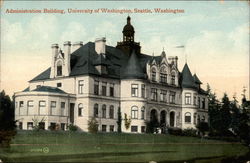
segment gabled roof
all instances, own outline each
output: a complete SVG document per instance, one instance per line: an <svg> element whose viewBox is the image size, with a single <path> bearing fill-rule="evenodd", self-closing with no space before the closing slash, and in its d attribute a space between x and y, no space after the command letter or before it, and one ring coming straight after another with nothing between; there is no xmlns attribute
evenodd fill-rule
<svg viewBox="0 0 250 163"><path fill-rule="evenodd" d="M203 84L202 83L199 79L195 73L193 76L195 83L199 84Z"/></svg>
<svg viewBox="0 0 250 163"><path fill-rule="evenodd" d="M121 77L127 79L144 79L146 78L146 74L144 73L142 68L139 62L137 55L136 55L135 51L133 51L130 57L126 66L122 71Z"/></svg>
<svg viewBox="0 0 250 163"><path fill-rule="evenodd" d="M39 86L39 87L31 91L44 92L59 93L65 94L67 93L62 90L56 87L44 86Z"/></svg>
<svg viewBox="0 0 250 163"><path fill-rule="evenodd" d="M183 88L195 88L195 89L197 88L193 77L187 64L187 62L184 66L184 67L181 74L182 74L182 78L181 85Z"/></svg>

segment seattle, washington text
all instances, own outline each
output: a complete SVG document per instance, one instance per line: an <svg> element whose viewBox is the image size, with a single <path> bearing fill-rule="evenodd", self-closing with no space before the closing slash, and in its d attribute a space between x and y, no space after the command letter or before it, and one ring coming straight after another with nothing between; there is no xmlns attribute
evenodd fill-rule
<svg viewBox="0 0 250 163"><path fill-rule="evenodd" d="M35 13L33 14L39 13L43 13L47 14L51 13L66 14L96 14L101 13L122 14L141 13L170 13L175 14L179 13L183 13L186 11L183 9L175 9L165 8L161 8L147 9L149 8L143 9L136 8L132 9L110 9L106 8L90 9L81 9L73 8L75 9L70 8L66 9L51 9L45 8L43 9L6 9L6 13L12 14L21 13Z"/></svg>

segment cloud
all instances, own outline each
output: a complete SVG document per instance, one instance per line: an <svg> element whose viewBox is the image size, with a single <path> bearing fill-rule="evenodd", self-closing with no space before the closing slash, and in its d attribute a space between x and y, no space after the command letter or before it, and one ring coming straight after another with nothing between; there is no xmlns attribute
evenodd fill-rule
<svg viewBox="0 0 250 163"><path fill-rule="evenodd" d="M4 42L11 44L18 43L16 42L20 41L20 38L22 38L24 33L22 26L20 22L12 23L14 24L9 23L6 19L2 19L1 21L2 27L2 32L1 30L2 36L2 40L3 38Z"/></svg>
<svg viewBox="0 0 250 163"><path fill-rule="evenodd" d="M110 45L115 45L116 43L122 35L119 31L121 31L121 29L118 29L116 25L113 23L108 21L104 21L106 22L103 22L97 25L97 28L96 26L94 34L95 38L93 39L101 37L107 37L107 44Z"/></svg>
<svg viewBox="0 0 250 163"><path fill-rule="evenodd" d="M70 22L67 26L62 34L61 38L59 39L64 42L65 41L78 41L85 40L86 38L86 34L87 34L85 29L83 25L81 24L83 23L74 22Z"/></svg>

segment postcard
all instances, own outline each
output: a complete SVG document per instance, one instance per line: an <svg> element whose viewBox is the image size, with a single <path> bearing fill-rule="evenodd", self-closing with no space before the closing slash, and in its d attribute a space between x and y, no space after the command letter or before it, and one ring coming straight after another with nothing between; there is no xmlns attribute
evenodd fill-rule
<svg viewBox="0 0 250 163"><path fill-rule="evenodd" d="M250 141L249 44L249 1L92 1L14 1L1 0L1 53L0 63L1 67L0 82L1 99L0 120L0 162L143 162L154 163L163 162L250 162Z"/></svg>

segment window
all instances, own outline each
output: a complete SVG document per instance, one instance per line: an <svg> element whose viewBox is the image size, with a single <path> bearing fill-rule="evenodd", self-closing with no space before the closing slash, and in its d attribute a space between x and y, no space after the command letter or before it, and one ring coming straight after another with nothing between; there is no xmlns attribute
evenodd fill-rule
<svg viewBox="0 0 250 163"><path fill-rule="evenodd" d="M167 83L167 75L166 68L164 67L162 67L160 71L160 82L163 83Z"/></svg>
<svg viewBox="0 0 250 163"><path fill-rule="evenodd" d="M202 107L201 106L201 99L202 98L198 97L198 108Z"/></svg>
<svg viewBox="0 0 250 163"><path fill-rule="evenodd" d="M161 90L160 97L160 101L163 102L167 102L167 91L163 90Z"/></svg>
<svg viewBox="0 0 250 163"><path fill-rule="evenodd" d="M39 114L44 114L42 115L46 114L46 102L44 101L39 101Z"/></svg>
<svg viewBox="0 0 250 163"><path fill-rule="evenodd" d="M185 123L191 123L191 113L187 112L186 114L185 112Z"/></svg>
<svg viewBox="0 0 250 163"><path fill-rule="evenodd" d="M141 133L145 133L146 129L145 131L146 127L145 126L141 126Z"/></svg>
<svg viewBox="0 0 250 163"><path fill-rule="evenodd" d="M102 96L106 96L107 83L106 82L102 82Z"/></svg>
<svg viewBox="0 0 250 163"><path fill-rule="evenodd" d="M23 128L23 123L21 122L20 121L18 126L21 131Z"/></svg>
<svg viewBox="0 0 250 163"><path fill-rule="evenodd" d="M202 98L202 109L205 109L205 98Z"/></svg>
<svg viewBox="0 0 250 163"><path fill-rule="evenodd" d="M102 132L106 132L107 130L107 125L102 125Z"/></svg>
<svg viewBox="0 0 250 163"><path fill-rule="evenodd" d="M78 83L78 92L79 94L83 94L83 90L84 82L83 80L79 80Z"/></svg>
<svg viewBox="0 0 250 163"><path fill-rule="evenodd" d="M41 86L42 85L37 85L36 88L40 88Z"/></svg>
<svg viewBox="0 0 250 163"><path fill-rule="evenodd" d="M151 79L152 81L156 81L156 69L154 68L152 68L151 73Z"/></svg>
<svg viewBox="0 0 250 163"><path fill-rule="evenodd" d="M62 87L62 83L57 83L57 87Z"/></svg>
<svg viewBox="0 0 250 163"><path fill-rule="evenodd" d="M157 101L157 89L155 88L151 88L151 100L153 101Z"/></svg>
<svg viewBox="0 0 250 163"><path fill-rule="evenodd" d="M131 109L131 118L134 119L138 119L138 108L135 106L134 105Z"/></svg>
<svg viewBox="0 0 250 163"><path fill-rule="evenodd" d="M94 93L95 95L99 95L99 81L94 81Z"/></svg>
<svg viewBox="0 0 250 163"><path fill-rule="evenodd" d="M104 105L106 104L102 105L102 118L106 118L106 105Z"/></svg>
<svg viewBox="0 0 250 163"><path fill-rule="evenodd" d="M78 116L83 116L83 104L81 102L78 106Z"/></svg>
<svg viewBox="0 0 250 163"><path fill-rule="evenodd" d="M61 102L61 115L64 116L65 114L65 102Z"/></svg>
<svg viewBox="0 0 250 163"><path fill-rule="evenodd" d="M145 95L146 91L145 84L142 84L141 87L141 97L144 98L146 97L146 93Z"/></svg>
<svg viewBox="0 0 250 163"><path fill-rule="evenodd" d="M193 121L195 121L192 123L196 124L196 123L197 119L196 121L197 117L197 113L194 113Z"/></svg>
<svg viewBox="0 0 250 163"><path fill-rule="evenodd" d="M51 101L51 110L50 114L52 115L56 115L56 101Z"/></svg>
<svg viewBox="0 0 250 163"><path fill-rule="evenodd" d="M133 97L137 97L138 95L138 84L132 84L131 87L131 96Z"/></svg>
<svg viewBox="0 0 250 163"><path fill-rule="evenodd" d="M177 93L170 91L169 100L170 103L175 103L175 94Z"/></svg>
<svg viewBox="0 0 250 163"><path fill-rule="evenodd" d="M131 126L131 132L138 132L138 126Z"/></svg>
<svg viewBox="0 0 250 163"><path fill-rule="evenodd" d="M38 126L39 124L39 129L44 130L45 130L45 122L39 122Z"/></svg>
<svg viewBox="0 0 250 163"><path fill-rule="evenodd" d="M19 107L23 107L24 106L24 102L22 101L19 102Z"/></svg>
<svg viewBox="0 0 250 163"><path fill-rule="evenodd" d="M27 128L28 130L32 130L33 128L33 122L27 122Z"/></svg>
<svg viewBox="0 0 250 163"><path fill-rule="evenodd" d="M109 118L112 119L114 118L114 106L112 104L110 107L109 114Z"/></svg>
<svg viewBox="0 0 250 163"><path fill-rule="evenodd" d="M141 119L145 119L145 107L142 107L141 110Z"/></svg>
<svg viewBox="0 0 250 163"><path fill-rule="evenodd" d="M171 75L171 84L174 85L175 85L175 72L172 72Z"/></svg>
<svg viewBox="0 0 250 163"><path fill-rule="evenodd" d="M110 132L114 132L114 125L110 125L110 126L109 129L110 127Z"/></svg>
<svg viewBox="0 0 250 163"><path fill-rule="evenodd" d="M110 96L113 97L114 97L114 84L112 82L110 85Z"/></svg>
<svg viewBox="0 0 250 163"><path fill-rule="evenodd" d="M193 105L197 105L197 94L194 94L193 101Z"/></svg>
<svg viewBox="0 0 250 163"><path fill-rule="evenodd" d="M27 104L28 114L33 115L34 113L34 109L32 109L34 106L34 102L31 100L27 102Z"/></svg>
<svg viewBox="0 0 250 163"><path fill-rule="evenodd" d="M94 107L94 117L98 117L98 104L95 104Z"/></svg>
<svg viewBox="0 0 250 163"><path fill-rule="evenodd" d="M65 130L65 123L61 123L61 130Z"/></svg>
<svg viewBox="0 0 250 163"><path fill-rule="evenodd" d="M202 116L202 122L205 122L205 116Z"/></svg>
<svg viewBox="0 0 250 163"><path fill-rule="evenodd" d="M191 105L191 93L185 93L185 104L187 105Z"/></svg>
<svg viewBox="0 0 250 163"><path fill-rule="evenodd" d="M62 76L62 64L63 63L59 62L57 64L57 76Z"/></svg>
<svg viewBox="0 0 250 163"><path fill-rule="evenodd" d="M49 129L51 130L55 130L56 128L56 123L50 123Z"/></svg>

